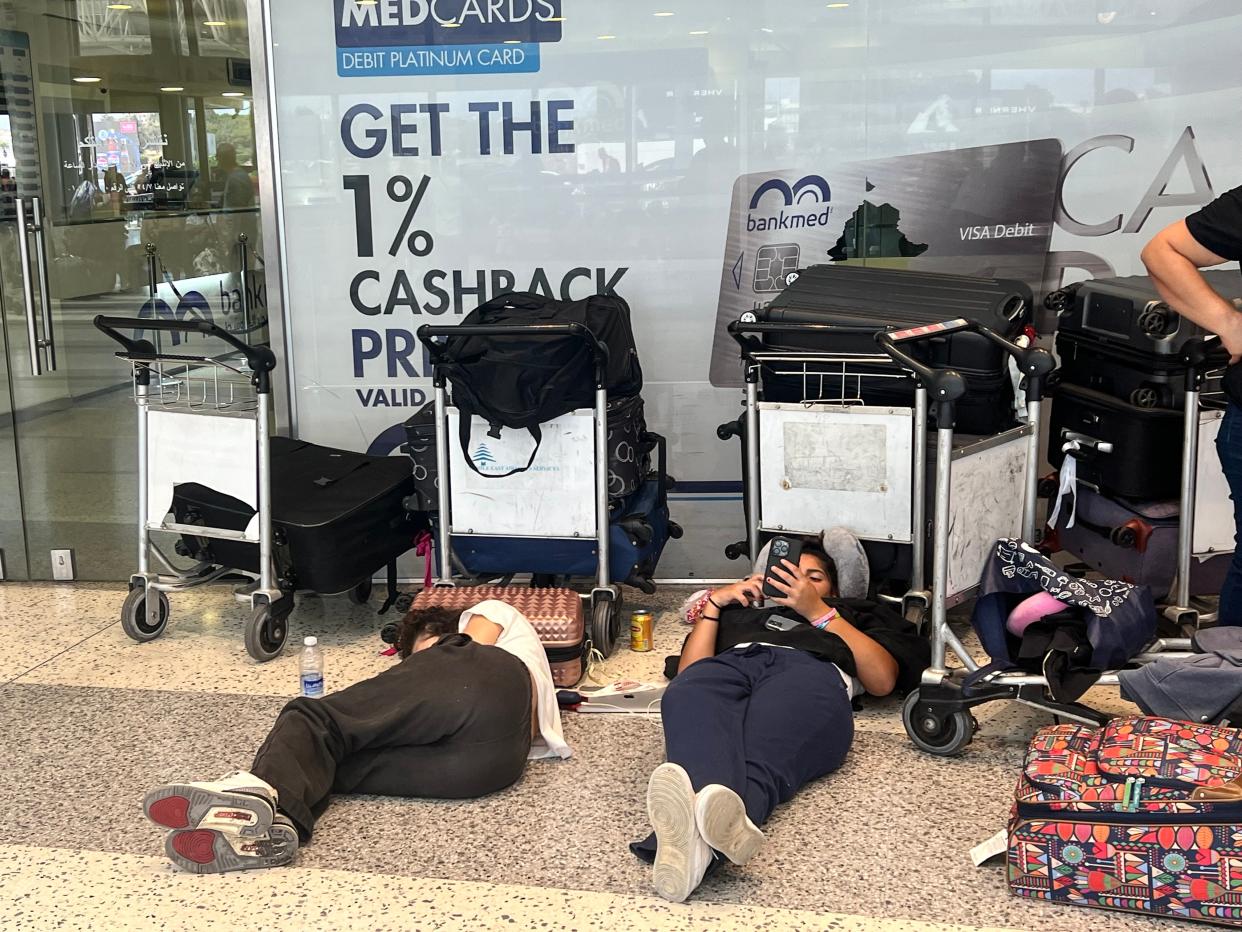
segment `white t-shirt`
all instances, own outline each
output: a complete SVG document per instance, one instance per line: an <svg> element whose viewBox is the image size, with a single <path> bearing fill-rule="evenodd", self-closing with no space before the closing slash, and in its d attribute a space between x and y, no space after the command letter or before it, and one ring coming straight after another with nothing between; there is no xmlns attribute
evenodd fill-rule
<svg viewBox="0 0 1242 932"><path fill-rule="evenodd" d="M472 615L478 615L501 627L502 631L495 645L517 657L526 666L535 685L535 700L540 735L533 740L528 759L567 758L573 754L563 737L556 691L544 647L533 627L523 614L512 606L498 600L485 600L464 611L459 620L459 631L464 631Z"/></svg>

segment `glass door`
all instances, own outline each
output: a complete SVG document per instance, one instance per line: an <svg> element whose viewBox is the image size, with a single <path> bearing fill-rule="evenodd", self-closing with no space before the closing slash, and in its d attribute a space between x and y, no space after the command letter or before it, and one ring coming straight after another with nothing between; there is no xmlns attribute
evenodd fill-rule
<svg viewBox="0 0 1242 932"><path fill-rule="evenodd" d="M69 550L75 579L124 580L136 569L137 417L127 366L91 322L98 313L133 318L204 318L257 342L266 340L266 325L245 0L0 0L0 85L5 99L0 121L0 296L5 327L4 390L0 390L0 547L5 550L6 578L54 579L52 551ZM22 560L14 560L11 525L21 530ZM175 347L182 338L163 334Z"/></svg>

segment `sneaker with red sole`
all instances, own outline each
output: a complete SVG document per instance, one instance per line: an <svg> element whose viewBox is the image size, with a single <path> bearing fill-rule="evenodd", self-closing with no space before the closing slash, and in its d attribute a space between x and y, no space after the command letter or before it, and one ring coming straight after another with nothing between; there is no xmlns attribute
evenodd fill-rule
<svg viewBox="0 0 1242 932"><path fill-rule="evenodd" d="M165 853L174 864L183 870L199 874L209 874L284 866L291 862L300 845L296 829L288 818L278 813L263 836L248 838L232 833L202 828L170 832L165 841Z"/></svg>
<svg viewBox="0 0 1242 932"><path fill-rule="evenodd" d="M256 838L267 833L277 812L278 796L276 790L252 774L239 771L214 782L172 783L155 788L146 794L143 804L143 812L149 820L164 828L176 830L202 829L226 832L248 838Z"/></svg>

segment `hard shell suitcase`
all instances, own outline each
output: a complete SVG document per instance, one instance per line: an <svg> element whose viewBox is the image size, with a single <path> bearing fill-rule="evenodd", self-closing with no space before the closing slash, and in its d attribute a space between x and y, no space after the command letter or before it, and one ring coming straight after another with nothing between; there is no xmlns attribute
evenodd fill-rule
<svg viewBox="0 0 1242 932"><path fill-rule="evenodd" d="M1242 736L1236 729L1146 717L1114 719L1100 730L1074 724L1041 728L1029 745L1008 828L1007 879L1012 894L1059 903L1210 922L1242 928Z"/></svg>
<svg viewBox="0 0 1242 932"><path fill-rule="evenodd" d="M1056 348L1060 363L1057 378L1059 383L1090 389L1123 401L1140 408L1167 408L1180 410L1184 407L1186 368L1177 357L1146 354L1127 346L1103 342L1088 334L1061 332L1056 339ZM1220 373L1210 373L1200 390L1204 396L1217 397L1220 391Z"/></svg>
<svg viewBox="0 0 1242 932"><path fill-rule="evenodd" d="M1154 356L1176 357L1190 339L1205 336L1209 333L1167 306L1147 275L1088 280L1073 284L1050 294L1045 301L1046 306L1058 313L1058 332L1091 335L1100 341ZM1228 299L1242 298L1242 277L1235 271L1204 271L1204 276L1214 289Z"/></svg>
<svg viewBox="0 0 1242 932"><path fill-rule="evenodd" d="M411 548L416 533L427 526L403 507L403 500L415 490L408 461L403 458L369 456L275 436L271 438L271 484L275 558L281 588L289 591L303 589L327 594L346 591L364 581ZM239 500L194 482L175 486L173 508L177 522L243 530L254 515L254 509ZM255 573L259 570L258 544L199 538L186 535L182 542L191 557Z"/></svg>
<svg viewBox="0 0 1242 932"><path fill-rule="evenodd" d="M1108 494L1139 500L1169 499L1179 495L1183 438L1183 411L1164 408L1141 408L1096 390L1062 383L1056 388L1051 407L1048 453L1049 462L1059 470L1066 456L1062 448L1068 432L1111 444L1112 452L1083 449L1076 453L1078 478Z"/></svg>
<svg viewBox="0 0 1242 932"><path fill-rule="evenodd" d="M1030 318L1031 292L1023 282L933 273L889 270L845 265L817 265L801 271L761 314L767 322L830 323L857 326L874 325L874 331L860 334L773 334L765 336L766 349L807 349L846 354L878 354L873 333L894 326L914 326L960 317L975 320L1006 337L1017 336ZM992 434L1012 426L1014 421L1012 384L1005 354L993 344L975 333L958 333L945 340L921 344L917 355L935 368L954 368L965 376L970 388L957 407L958 429L965 433ZM764 400L781 402L859 400L868 404L910 406L916 389L912 380L854 378L853 372L892 372L888 365L874 367L853 363L848 378L841 375L839 366L812 366L807 376L763 372Z"/></svg>
<svg viewBox="0 0 1242 932"><path fill-rule="evenodd" d="M1157 601L1164 599L1171 591L1178 564L1177 554L1180 502L1176 500L1136 502L1121 498L1109 498L1079 483L1075 501L1075 524L1071 529L1063 518L1054 530L1053 547L1071 553L1106 577L1148 587ZM1191 560L1191 595L1219 592L1230 558L1226 553L1205 561Z"/></svg>
<svg viewBox="0 0 1242 932"><path fill-rule="evenodd" d="M544 646L555 685L559 687L573 687L584 676L587 645L582 599L575 591L562 588L531 588L515 586L426 587L413 599L411 611L434 607L439 607L464 610L482 601L495 599L513 606L530 621Z"/></svg>

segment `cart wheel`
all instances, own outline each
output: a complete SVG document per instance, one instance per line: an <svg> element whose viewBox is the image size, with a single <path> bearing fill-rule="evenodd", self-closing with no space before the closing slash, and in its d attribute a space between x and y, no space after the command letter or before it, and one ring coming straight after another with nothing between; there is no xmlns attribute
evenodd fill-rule
<svg viewBox="0 0 1242 932"><path fill-rule="evenodd" d="M147 615L145 589L140 587L131 590L127 595L122 606L121 617L122 628L128 637L137 642L146 642L159 637L165 631L170 613L169 601L165 593L159 591L159 620L153 627L148 620Z"/></svg>
<svg viewBox="0 0 1242 932"><path fill-rule="evenodd" d="M953 712L943 717L918 708L921 691L917 689L909 693L903 705L902 713L903 723L909 737L916 746L925 752L941 756L954 756L961 752L972 740L975 729L974 717L966 710Z"/></svg>
<svg viewBox="0 0 1242 932"><path fill-rule="evenodd" d="M348 591L347 595L350 602L355 605L366 605L370 598L373 590L373 583L371 579L366 579Z"/></svg>
<svg viewBox="0 0 1242 932"><path fill-rule="evenodd" d="M273 613L269 605L261 605L255 609L245 629L245 648L252 658L261 663L272 660L281 653L288 635L287 612L278 615Z"/></svg>
<svg viewBox="0 0 1242 932"><path fill-rule="evenodd" d="M606 658L610 656L613 650L616 640L613 625L614 614L619 616L619 611L614 611L619 605L614 606L612 601L600 600L593 606L591 628L591 639L596 649Z"/></svg>
<svg viewBox="0 0 1242 932"><path fill-rule="evenodd" d="M683 538L684 530L678 523L670 521L667 528L668 536L671 539L675 540Z"/></svg>
<svg viewBox="0 0 1242 932"><path fill-rule="evenodd" d="M617 642L628 635L628 628L623 633L622 628L625 616L623 596L618 588L616 598L613 602L610 622L611 644L614 650Z"/></svg>

